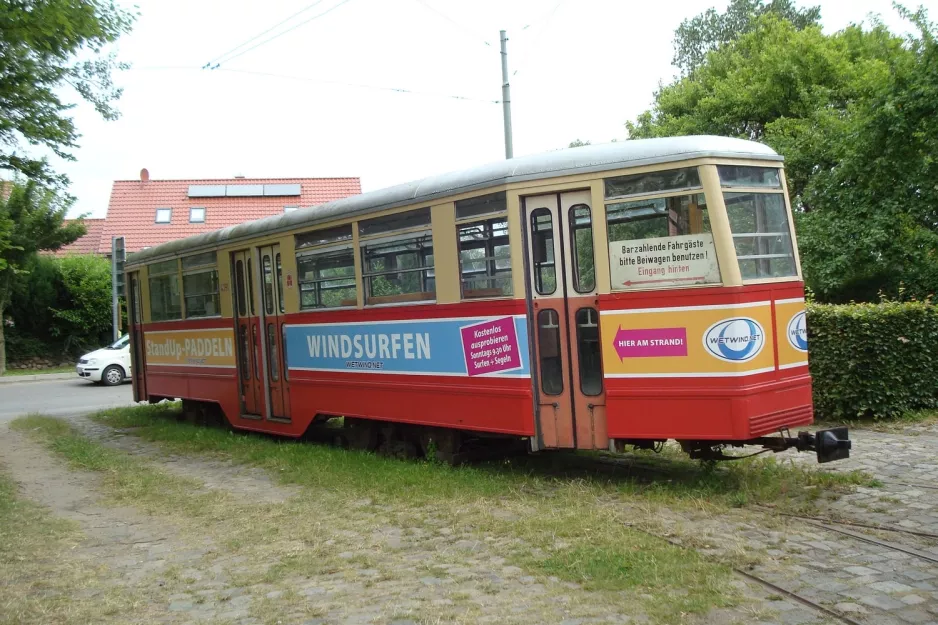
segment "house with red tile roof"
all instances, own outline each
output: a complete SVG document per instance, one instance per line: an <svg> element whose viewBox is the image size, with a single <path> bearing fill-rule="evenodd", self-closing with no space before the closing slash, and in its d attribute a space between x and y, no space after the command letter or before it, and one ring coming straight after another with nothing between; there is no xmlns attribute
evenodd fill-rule
<svg viewBox="0 0 938 625"><path fill-rule="evenodd" d="M217 179L154 180L142 169L140 180L120 180L113 183L108 209L103 228L98 238L97 254L110 255L112 237L123 236L128 253L184 237L323 203L362 193L360 179L356 177L334 178L274 178L252 179L241 177Z"/></svg>
<svg viewBox="0 0 938 625"><path fill-rule="evenodd" d="M71 244L55 252L56 256L93 253L110 256L112 237L123 236L128 253L180 238L315 205L361 193L360 179L355 177L335 178L274 178L252 179L241 177L214 179L154 180L143 169L140 179L113 182L106 218L84 220L88 232Z"/></svg>
<svg viewBox="0 0 938 625"><path fill-rule="evenodd" d="M106 219L102 218L85 218L83 222L86 228L86 234L81 237L72 243L65 246L50 254L60 257L72 254L97 254L100 246L100 241L103 233ZM65 224L71 223L75 220L65 220Z"/></svg>

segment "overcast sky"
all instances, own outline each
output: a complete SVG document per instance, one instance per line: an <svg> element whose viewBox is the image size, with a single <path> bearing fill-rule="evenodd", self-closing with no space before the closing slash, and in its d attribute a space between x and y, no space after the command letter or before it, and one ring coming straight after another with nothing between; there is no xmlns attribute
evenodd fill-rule
<svg viewBox="0 0 938 625"><path fill-rule="evenodd" d="M154 178L359 176L366 191L442 172L486 163L504 157L501 94L498 30L508 30L515 156L562 148L576 138L596 143L625 138L624 122L649 107L656 86L673 78L671 35L680 21L714 6L713 0L564 0L324 0L239 51L261 44L210 71L198 68L309 5L314 0L136 0L141 14L132 33L119 40L118 55L133 68L115 77L124 90L118 122L103 122L87 105L74 113L82 136L76 162L56 164L72 179L71 192L79 198L72 212L104 217L113 179L136 179L144 166ZM824 28L831 33L876 12L896 33L909 30L886 0L820 0ZM932 19L938 18L938 0L926 0ZM292 30L264 44L264 39L288 29ZM402 93L373 87L422 92Z"/></svg>

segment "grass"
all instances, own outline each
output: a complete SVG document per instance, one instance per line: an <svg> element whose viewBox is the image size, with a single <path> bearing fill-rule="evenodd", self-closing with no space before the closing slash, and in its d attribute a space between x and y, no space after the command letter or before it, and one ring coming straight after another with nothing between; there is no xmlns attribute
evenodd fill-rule
<svg viewBox="0 0 938 625"><path fill-rule="evenodd" d="M42 369L6 369L3 374L3 377L7 377L42 374L65 373L75 373L75 366L64 366L62 367L58 367Z"/></svg>
<svg viewBox="0 0 938 625"><path fill-rule="evenodd" d="M55 623L78 624L101 622L126 609L131 602L121 589L111 587L90 597L88 591L99 587L99 571L69 559L67 553L82 538L76 524L53 517L48 511L18 496L15 485L8 475L0 471L0 590L0 622L11 624Z"/></svg>
<svg viewBox="0 0 938 625"><path fill-rule="evenodd" d="M93 415L94 420L157 443L168 452L213 457L265 469L282 483L301 486L305 495L283 504L249 505L219 491L206 492L191 480L170 475L144 461L86 439L63 422L33 415L16 421L12 426L39 438L77 467L102 473L108 491L116 501L132 503L154 514L173 514L199 520L199 529L225 538L227 548L278 557L258 575L266 584L372 565L381 569L384 578L402 575L374 547L354 537L324 539L334 527L371 531L375 523L449 531L456 538L489 539L508 560L530 571L576 583L593 592L612 593L615 602L623 602L621 590L631 597L646 595L652 599L635 600L635 608L662 622L678 622L686 615L733 604L738 598L729 582L730 567L628 527L641 518L653 523L656 506L682 506L718 511L753 503L804 506L824 492L841 492L853 485L871 482L861 473L829 474L761 458L714 467L701 465L668 451L658 456L637 453L629 466L598 474L588 454L548 454L460 468L425 462L407 462L359 452L191 425L177 420L178 405L161 405L113 409ZM280 552L270 546L277 541L293 541ZM336 557L345 550L356 554L352 559Z"/></svg>

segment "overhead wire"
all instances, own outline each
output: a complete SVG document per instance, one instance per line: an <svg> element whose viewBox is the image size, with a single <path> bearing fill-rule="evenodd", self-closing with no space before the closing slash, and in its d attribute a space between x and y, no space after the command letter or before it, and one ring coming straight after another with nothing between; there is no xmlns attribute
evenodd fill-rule
<svg viewBox="0 0 938 625"><path fill-rule="evenodd" d="M434 13L454 26L461 32L474 40L479 41L490 48L494 48L490 42L485 38L469 29L465 25L432 6L423 0L414 0L419 4L428 10Z"/></svg>
<svg viewBox="0 0 938 625"><path fill-rule="evenodd" d="M363 84L309 77L289 75L269 72L223 68L218 71L233 73L292 80L323 84L331 84L350 87L426 96L430 96L448 99L486 103L500 104L502 100L492 100L459 95L410 89L405 88Z"/></svg>
<svg viewBox="0 0 938 625"><path fill-rule="evenodd" d="M315 0L315 1L265 30L261 32L224 53L217 56L212 59L205 64L201 69L207 69L216 64L222 62L230 54L238 50L244 46L256 40L298 16L310 10L320 4L324 0Z"/></svg>
<svg viewBox="0 0 938 625"><path fill-rule="evenodd" d="M526 64L532 54L537 48L544 33L548 28L550 23L560 7L567 0L558 0L551 10L543 14L530 22L521 29L523 31L528 29L532 26L546 20L542 28L539 29L535 38L531 45L526 50L523 54L516 68L512 73L512 77L516 76Z"/></svg>
<svg viewBox="0 0 938 625"><path fill-rule="evenodd" d="M411 89L400 87L392 87L340 81L304 76L299 76L270 72L221 67L218 71L227 73L248 75L323 84L330 84L363 89L376 90L405 94L436 97L463 101L500 104L502 100L494 100L461 95ZM201 68L193 66L145 66L130 68L130 71L200 71Z"/></svg>
<svg viewBox="0 0 938 625"><path fill-rule="evenodd" d="M216 70L223 64L231 61L294 30L314 20L321 18L349 2L351 0L341 0L339 3L317 14L263 40L254 45L226 58L222 62L217 62L213 65L206 68L210 70Z"/></svg>

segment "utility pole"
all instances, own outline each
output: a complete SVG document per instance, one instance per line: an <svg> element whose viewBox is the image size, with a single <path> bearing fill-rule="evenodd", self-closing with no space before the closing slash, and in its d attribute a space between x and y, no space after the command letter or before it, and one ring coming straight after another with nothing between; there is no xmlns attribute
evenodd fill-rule
<svg viewBox="0 0 938 625"><path fill-rule="evenodd" d="M506 160L513 157L512 135L510 101L510 87L508 77L507 50L507 38L505 30L500 30L500 37L501 64L502 74L502 95L504 126Z"/></svg>

